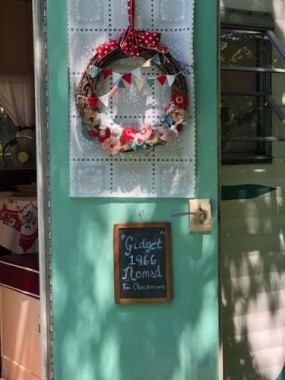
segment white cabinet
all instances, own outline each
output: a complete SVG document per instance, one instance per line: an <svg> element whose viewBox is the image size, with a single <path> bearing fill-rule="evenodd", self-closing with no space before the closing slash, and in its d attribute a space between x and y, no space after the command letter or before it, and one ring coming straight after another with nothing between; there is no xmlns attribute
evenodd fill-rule
<svg viewBox="0 0 285 380"><path fill-rule="evenodd" d="M8 380L35 380L40 379L40 338L39 327L40 305L39 300L0 285L1 305L1 345L2 373L3 377Z"/></svg>

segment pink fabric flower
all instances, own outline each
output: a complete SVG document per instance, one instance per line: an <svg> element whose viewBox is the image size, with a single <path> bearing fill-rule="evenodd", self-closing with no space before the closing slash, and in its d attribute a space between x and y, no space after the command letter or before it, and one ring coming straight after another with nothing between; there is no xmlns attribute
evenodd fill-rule
<svg viewBox="0 0 285 380"><path fill-rule="evenodd" d="M166 114L170 114L175 108L175 105L173 101L169 101L171 102L166 106L165 111Z"/></svg>
<svg viewBox="0 0 285 380"><path fill-rule="evenodd" d="M135 138L135 143L139 146L143 145L143 144L145 140L142 139L142 137L141 139L139 135L136 135Z"/></svg>
<svg viewBox="0 0 285 380"><path fill-rule="evenodd" d="M144 141L148 139L151 136L152 132L152 131L149 125L145 124L144 124L140 130L136 137L138 139L140 139Z"/></svg>
<svg viewBox="0 0 285 380"><path fill-rule="evenodd" d="M121 146L120 141L121 140L111 137L104 141L103 145L102 145L104 150L105 150L112 155L118 154L120 151Z"/></svg>

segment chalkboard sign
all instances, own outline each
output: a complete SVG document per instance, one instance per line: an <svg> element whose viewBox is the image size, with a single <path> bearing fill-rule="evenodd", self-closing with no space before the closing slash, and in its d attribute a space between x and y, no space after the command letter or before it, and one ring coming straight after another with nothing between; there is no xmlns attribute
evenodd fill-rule
<svg viewBox="0 0 285 380"><path fill-rule="evenodd" d="M170 223L132 223L130 224L118 224L114 225L114 242L115 302L120 303L164 302L170 301L172 297L171 280L170 239Z"/></svg>

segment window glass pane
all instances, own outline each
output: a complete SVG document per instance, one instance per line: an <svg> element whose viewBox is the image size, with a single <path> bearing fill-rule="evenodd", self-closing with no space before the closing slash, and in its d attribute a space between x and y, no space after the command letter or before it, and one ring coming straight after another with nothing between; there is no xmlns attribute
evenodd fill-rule
<svg viewBox="0 0 285 380"><path fill-rule="evenodd" d="M281 122L280 120L274 112L272 112L272 136L276 136L278 138L285 139L285 130L284 126ZM276 156L280 157L284 156L284 147L285 141L279 141L281 142L276 142L272 144L272 153L273 157L277 157Z"/></svg>
<svg viewBox="0 0 285 380"><path fill-rule="evenodd" d="M256 92L258 87L258 83L260 83L260 74L253 72L230 71L222 71L221 76L221 92Z"/></svg>
<svg viewBox="0 0 285 380"><path fill-rule="evenodd" d="M277 69L285 69L285 61L284 59L273 44L272 45L272 68ZM276 73L275 75L277 75Z"/></svg>
<svg viewBox="0 0 285 380"><path fill-rule="evenodd" d="M285 115L285 75L283 74L284 75L274 74L276 75L272 75L272 94L271 94L276 104L278 105Z"/></svg>
<svg viewBox="0 0 285 380"><path fill-rule="evenodd" d="M15 137L16 131L16 130L15 126L10 118L5 111L5 110L0 104L0 141L7 141L14 137Z"/></svg>
<svg viewBox="0 0 285 380"><path fill-rule="evenodd" d="M245 31L236 31L223 29L221 32L220 49L221 64L225 65L257 67L268 65L270 61L268 55L271 45L265 34L257 32Z"/></svg>
<svg viewBox="0 0 285 380"><path fill-rule="evenodd" d="M269 116L270 110L264 97L260 96L222 96L221 120L222 124L222 129L221 133L222 137L222 153L246 153L251 155L262 154L262 143L250 140L252 138L266 136L266 130L264 127L266 120ZM226 137L229 140L241 137L250 139L247 141L224 141Z"/></svg>
<svg viewBox="0 0 285 380"><path fill-rule="evenodd" d="M36 154L34 133L30 129L20 130L14 125L12 121L7 114L2 106L0 106L0 170L4 168L7 169L16 169L35 168L36 162Z"/></svg>
<svg viewBox="0 0 285 380"><path fill-rule="evenodd" d="M271 135L271 124L272 120L271 109L267 102L272 90L272 76L271 71L265 69L272 67L272 45L268 35L264 32L249 30L237 30L224 28L221 32L221 44L220 48L221 64L221 135L222 139L221 144L222 162L227 164L238 163L244 164L260 162L271 163L271 143L260 139Z"/></svg>
<svg viewBox="0 0 285 380"><path fill-rule="evenodd" d="M3 149L5 145L9 140L13 139L16 135L16 128L12 121L5 111L5 110L0 104L0 158L1 156L0 163L0 168L4 166L3 160L2 159L2 155Z"/></svg>

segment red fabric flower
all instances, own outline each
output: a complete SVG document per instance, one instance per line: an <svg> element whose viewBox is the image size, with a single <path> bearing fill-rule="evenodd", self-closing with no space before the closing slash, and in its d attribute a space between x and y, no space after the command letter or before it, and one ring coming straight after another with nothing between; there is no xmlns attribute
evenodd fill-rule
<svg viewBox="0 0 285 380"><path fill-rule="evenodd" d="M88 130L87 132L90 137L98 137L98 135L95 130Z"/></svg>
<svg viewBox="0 0 285 380"><path fill-rule="evenodd" d="M106 139L110 138L111 136L111 132L109 128L103 129L97 126L98 127L95 127L94 131L90 130L90 131L88 131L89 136L93 137L97 137L99 142L102 143L104 143ZM91 135L90 133L91 132Z"/></svg>
<svg viewBox="0 0 285 380"><path fill-rule="evenodd" d="M174 102L177 107L184 109L186 109L187 106L189 102L188 101L187 95L178 91L173 91L171 100Z"/></svg>
<svg viewBox="0 0 285 380"><path fill-rule="evenodd" d="M177 125L176 124L176 128L178 132L181 132L183 128L183 124L182 123Z"/></svg>
<svg viewBox="0 0 285 380"><path fill-rule="evenodd" d="M123 146L128 143L127 142L127 141L121 137L120 140L121 145Z"/></svg>
<svg viewBox="0 0 285 380"><path fill-rule="evenodd" d="M136 130L134 128L130 127L127 127L123 129L122 134L122 140L129 141L133 141L136 133Z"/></svg>

